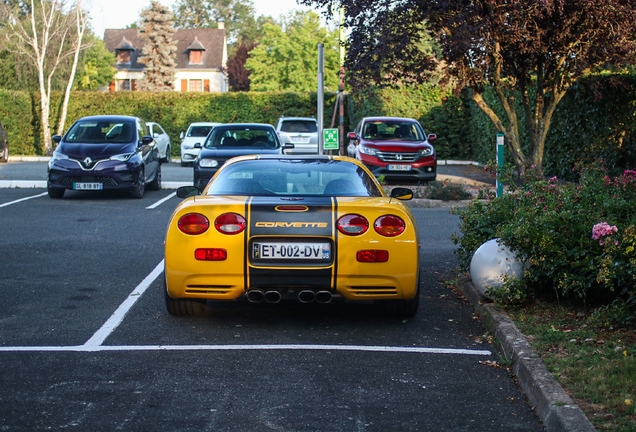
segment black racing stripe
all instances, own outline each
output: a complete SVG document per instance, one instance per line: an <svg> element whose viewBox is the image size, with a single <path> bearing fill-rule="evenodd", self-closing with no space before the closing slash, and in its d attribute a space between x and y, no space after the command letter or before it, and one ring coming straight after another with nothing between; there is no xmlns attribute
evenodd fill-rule
<svg viewBox="0 0 636 432"><path fill-rule="evenodd" d="M330 197L313 197L305 198L299 201L287 201L279 198L273 199L269 197L253 197L250 204L250 236L270 236L274 235L291 236L320 236L331 237L333 233L333 205ZM308 210L303 212L283 211L277 211L276 207L285 205L297 205L306 206Z"/></svg>
<svg viewBox="0 0 636 432"><path fill-rule="evenodd" d="M250 282L249 289L258 288L264 289L273 288L303 288L328 289L332 287L332 275L330 269L300 270L287 270L283 271L271 269L250 268Z"/></svg>
<svg viewBox="0 0 636 432"><path fill-rule="evenodd" d="M243 260L243 264L244 286L246 290L248 286L248 256L247 252L249 249L249 233L247 228L244 232ZM245 206L244 213L248 222L250 218L249 214L250 202L253 197L248 197L245 202Z"/></svg>

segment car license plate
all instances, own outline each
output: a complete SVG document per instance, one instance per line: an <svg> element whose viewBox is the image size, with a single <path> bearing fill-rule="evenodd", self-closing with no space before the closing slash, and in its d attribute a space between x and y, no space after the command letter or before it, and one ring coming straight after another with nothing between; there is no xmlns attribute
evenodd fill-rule
<svg viewBox="0 0 636 432"><path fill-rule="evenodd" d="M292 144L293 143L308 143L310 142L310 138L308 137L291 137Z"/></svg>
<svg viewBox="0 0 636 432"><path fill-rule="evenodd" d="M252 256L255 259L299 259L326 260L330 259L330 243L253 243Z"/></svg>
<svg viewBox="0 0 636 432"><path fill-rule="evenodd" d="M411 166L409 165L388 165L388 170L391 171L409 171L411 170Z"/></svg>
<svg viewBox="0 0 636 432"><path fill-rule="evenodd" d="M77 183L73 183L73 189L76 190L102 190L103 188L103 184L101 183L85 183L75 182Z"/></svg>

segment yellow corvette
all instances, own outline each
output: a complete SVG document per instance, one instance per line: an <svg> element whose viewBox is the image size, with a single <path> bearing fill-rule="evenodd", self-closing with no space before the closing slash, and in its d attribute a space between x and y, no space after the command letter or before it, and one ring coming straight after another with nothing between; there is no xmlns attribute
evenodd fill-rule
<svg viewBox="0 0 636 432"><path fill-rule="evenodd" d="M392 315L413 316L419 307L419 243L416 225L411 212L403 202L413 197L411 189L394 188L388 197L374 176L356 159L337 156L252 156L232 158L220 168L202 192L194 187L181 187L176 194L184 200L176 207L168 225L165 243L165 297L167 310L173 315L194 315L204 312L207 301L247 299L251 303L276 303L283 300L324 303L335 301L374 301Z"/></svg>

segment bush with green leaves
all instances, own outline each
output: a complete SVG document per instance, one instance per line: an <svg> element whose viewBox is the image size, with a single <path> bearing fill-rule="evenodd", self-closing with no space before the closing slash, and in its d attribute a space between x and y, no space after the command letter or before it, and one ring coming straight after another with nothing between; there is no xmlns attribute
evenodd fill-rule
<svg viewBox="0 0 636 432"><path fill-rule="evenodd" d="M463 270L468 270L474 252L488 239L499 238L517 254L518 258L528 263L521 282L505 281L502 293L515 292L514 296L499 296L498 300L517 302L547 295L591 305L609 304L615 301L634 306L636 294L636 208L636 171L625 170L620 176L610 177L605 168L599 163L578 170L579 182L575 183L559 181L556 177L546 178L530 170L521 178L514 178L511 167L500 173L506 187L506 194L488 201L474 201L467 207L453 210L460 218L461 235L452 236L454 243L459 246L456 252ZM636 312L632 306L632 315Z"/></svg>

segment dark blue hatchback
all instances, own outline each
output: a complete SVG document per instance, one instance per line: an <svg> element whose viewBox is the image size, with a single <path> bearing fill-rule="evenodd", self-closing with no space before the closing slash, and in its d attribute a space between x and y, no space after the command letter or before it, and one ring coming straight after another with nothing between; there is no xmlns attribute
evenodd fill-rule
<svg viewBox="0 0 636 432"><path fill-rule="evenodd" d="M159 152L145 122L137 117L114 115L84 117L75 122L63 137L58 135L52 137L57 146L48 164L47 190L50 198L62 198L66 190L86 191L105 190L121 190L129 192L134 198L142 198L146 189L161 190L161 168Z"/></svg>

